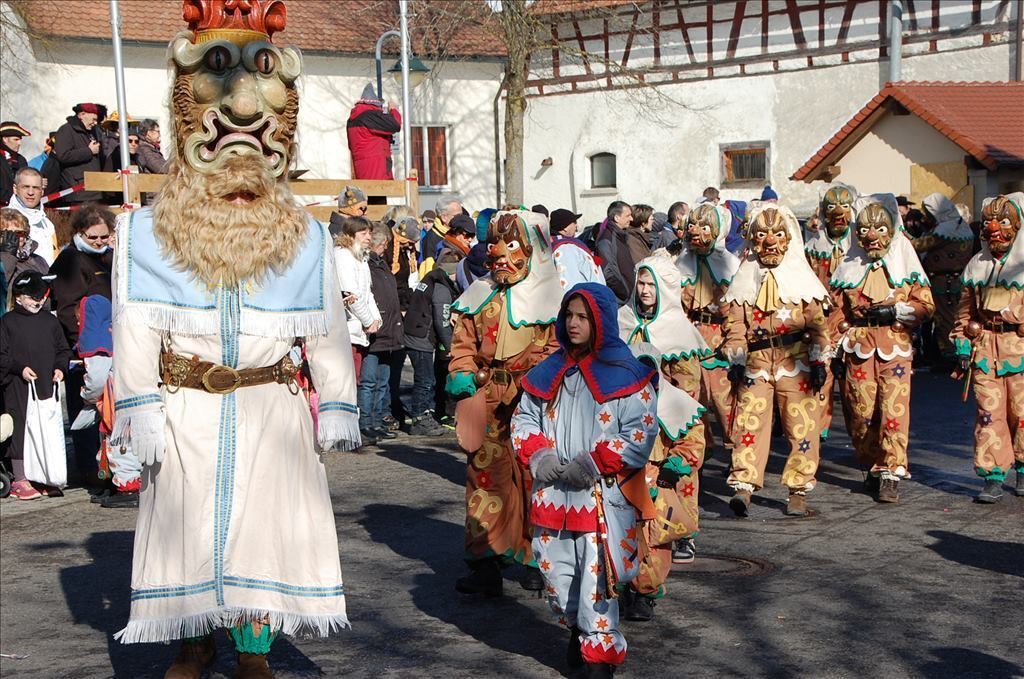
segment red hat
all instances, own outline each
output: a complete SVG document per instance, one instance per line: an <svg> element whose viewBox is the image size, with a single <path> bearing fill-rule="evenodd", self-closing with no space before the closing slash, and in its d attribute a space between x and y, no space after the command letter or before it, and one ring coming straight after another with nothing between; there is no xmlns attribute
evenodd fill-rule
<svg viewBox="0 0 1024 679"><path fill-rule="evenodd" d="M83 112L91 113L99 115L101 105L94 103L79 103L72 108L73 112L77 114Z"/></svg>
<svg viewBox="0 0 1024 679"><path fill-rule="evenodd" d="M194 44L220 39L228 40L240 46L255 40L270 40L274 33L285 29L286 11L283 0L183 0L183 17L194 34Z"/></svg>
<svg viewBox="0 0 1024 679"><path fill-rule="evenodd" d="M12 121L0 122L0 137L20 137L31 136L29 131L16 122Z"/></svg>

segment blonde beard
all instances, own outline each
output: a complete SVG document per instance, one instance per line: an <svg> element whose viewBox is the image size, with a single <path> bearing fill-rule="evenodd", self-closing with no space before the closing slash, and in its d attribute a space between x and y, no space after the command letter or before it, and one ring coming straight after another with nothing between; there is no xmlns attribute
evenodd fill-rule
<svg viewBox="0 0 1024 679"><path fill-rule="evenodd" d="M183 163L177 163L169 172L170 176L154 203L154 233L171 259L211 289L220 286L233 287L245 281L262 282L271 271L281 274L293 260L308 230L306 212L297 205L286 183L274 181L260 156L252 154L227 158L217 173L209 175L196 172ZM251 192L256 197L248 204L238 205L223 199L229 194L243 191Z"/></svg>

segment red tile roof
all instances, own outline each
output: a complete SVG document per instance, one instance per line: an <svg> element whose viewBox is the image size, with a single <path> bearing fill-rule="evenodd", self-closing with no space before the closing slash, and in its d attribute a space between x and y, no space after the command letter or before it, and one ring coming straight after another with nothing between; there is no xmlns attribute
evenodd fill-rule
<svg viewBox="0 0 1024 679"><path fill-rule="evenodd" d="M274 38L284 44L292 44L309 51L372 55L376 40L384 31L399 28L398 3L392 0L288 0L287 5L287 27ZM410 27L414 53L421 56L504 56L504 47L489 26L491 12L481 0L447 0L443 3L414 0L410 4ZM111 39L111 31L108 0L12 0L12 4L25 19L31 35L54 39ZM122 39L129 42L167 44L184 26L181 0L121 0ZM392 40L385 45L389 54L398 53L398 41Z"/></svg>
<svg viewBox="0 0 1024 679"><path fill-rule="evenodd" d="M906 82L889 83L844 125L810 158L792 175L791 180L815 181L826 167L833 164L867 133L874 124L886 111L886 102L895 101L943 134L991 171L1006 165L1024 165L1024 82Z"/></svg>

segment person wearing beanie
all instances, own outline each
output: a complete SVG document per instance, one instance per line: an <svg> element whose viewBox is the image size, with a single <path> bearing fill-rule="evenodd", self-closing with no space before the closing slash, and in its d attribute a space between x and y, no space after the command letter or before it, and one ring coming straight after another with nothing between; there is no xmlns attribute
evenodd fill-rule
<svg viewBox="0 0 1024 679"><path fill-rule="evenodd" d="M762 191L760 198L761 202L772 203L778 203L779 197L777 193L770 185L766 185Z"/></svg>
<svg viewBox="0 0 1024 679"><path fill-rule="evenodd" d="M55 138L54 152L60 165L60 186L46 188L51 193L76 186L83 183L86 172L104 170L97 127L107 111L102 105L94 103L80 103L73 107L73 113L57 131ZM101 192L80 190L62 198L65 204L76 205L100 200L102 196Z"/></svg>
<svg viewBox="0 0 1024 679"><path fill-rule="evenodd" d="M550 221L553 238L553 257L561 288L564 294L578 283L591 282L605 284L605 277L594 255L584 243L575 237L578 227L578 221L582 215L560 207L552 212Z"/></svg>
<svg viewBox="0 0 1024 679"><path fill-rule="evenodd" d="M12 121L0 122L0 204L7 204L13 194L15 174L20 170L28 165L27 160L20 153L22 138L26 136L31 136L29 131L16 122Z"/></svg>
<svg viewBox="0 0 1024 679"><path fill-rule="evenodd" d="M351 185L346 185L342 190L338 197L338 208L341 215L352 217L364 217L368 209L368 201L365 192L359 188Z"/></svg>
<svg viewBox="0 0 1024 679"><path fill-rule="evenodd" d="M38 399L44 400L52 397L55 384L63 381L68 369L71 353L59 323L53 315L43 310L50 291L48 278L37 271L26 271L15 276L11 286L14 303L12 311L0 317L0 381L3 385L3 398L4 412L12 417L15 427L14 435L8 445L7 454L14 472L11 496L21 500L30 500L46 495L55 497L62 495L60 489L29 481L25 476L24 449L27 410L30 393L30 384L34 383Z"/></svg>
<svg viewBox="0 0 1024 679"><path fill-rule="evenodd" d="M347 140L352 159L352 171L354 179L372 180L394 180L391 152L392 136L402 130L401 116L396 107L387 104L377 96L372 85L368 83L365 87L360 98L352 109L346 127Z"/></svg>

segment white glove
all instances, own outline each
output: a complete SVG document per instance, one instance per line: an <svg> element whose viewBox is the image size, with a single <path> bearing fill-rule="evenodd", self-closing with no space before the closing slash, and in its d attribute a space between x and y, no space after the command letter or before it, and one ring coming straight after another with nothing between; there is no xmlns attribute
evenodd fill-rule
<svg viewBox="0 0 1024 679"><path fill-rule="evenodd" d="M113 434L110 440L111 446L130 445L142 465L151 465L159 463L164 459L165 445L166 441L165 424L166 417L164 410L160 409L122 415L123 420L116 420Z"/></svg>

